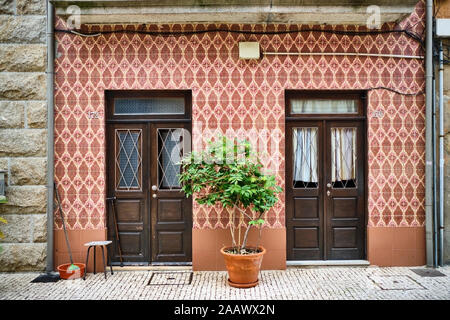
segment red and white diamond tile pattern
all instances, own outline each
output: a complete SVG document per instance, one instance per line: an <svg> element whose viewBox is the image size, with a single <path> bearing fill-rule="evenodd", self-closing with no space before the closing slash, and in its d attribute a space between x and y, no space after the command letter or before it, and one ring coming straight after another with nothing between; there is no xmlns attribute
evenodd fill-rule
<svg viewBox="0 0 450 320"><path fill-rule="evenodd" d="M270 35L221 32L160 36L131 33L137 30L177 32L212 29L271 31L322 28L321 26L295 25L215 25L190 24L186 25L97 25L83 26L84 31L128 30L128 33L108 33L94 37L85 37L56 31L59 56L55 63L55 177L60 187L63 208L68 217L68 229L104 229L106 224L105 209L105 90L136 89L192 89L193 149L205 144L208 139L218 133L250 139L256 147L269 137L272 143L263 143L263 162L268 171L275 174L280 185L284 188L284 173L285 89L319 90L362 89L384 87L411 94L421 91L424 85L424 68L422 59L410 59L343 56L264 56L259 60L239 60L238 41L259 41L262 51L295 52L349 52L423 55L420 44L402 32L355 36L322 32L300 32ZM385 89L369 90L367 105L368 125L368 188L369 226L416 226L424 224L424 94L404 96ZM230 214L221 208L200 206L194 202L193 218L194 228L226 228ZM383 25L384 30L407 28L412 32L421 35L424 27L424 3L420 2L413 13L398 25ZM285 224L285 199L282 193L279 202L267 215L267 227L282 228ZM325 28L346 31L365 31L365 27L351 26L326 26ZM56 18L56 29L65 29L64 20ZM61 221L55 220L55 228L61 228Z"/></svg>

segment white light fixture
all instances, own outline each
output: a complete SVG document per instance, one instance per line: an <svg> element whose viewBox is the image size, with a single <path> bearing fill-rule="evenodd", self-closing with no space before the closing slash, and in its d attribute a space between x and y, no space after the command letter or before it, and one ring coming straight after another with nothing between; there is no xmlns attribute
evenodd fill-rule
<svg viewBox="0 0 450 320"><path fill-rule="evenodd" d="M436 19L436 36L439 37L450 37L450 19Z"/></svg>
<svg viewBox="0 0 450 320"><path fill-rule="evenodd" d="M242 59L259 59L260 57L260 52L259 43L257 42L239 42L239 58Z"/></svg>

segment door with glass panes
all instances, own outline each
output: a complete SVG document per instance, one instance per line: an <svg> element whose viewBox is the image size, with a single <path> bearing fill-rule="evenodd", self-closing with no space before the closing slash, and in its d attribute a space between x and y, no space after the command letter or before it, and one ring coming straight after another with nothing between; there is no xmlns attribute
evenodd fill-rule
<svg viewBox="0 0 450 320"><path fill-rule="evenodd" d="M332 99L308 97L298 98L295 94L287 99L288 117L286 124L286 206L287 260L356 260L365 258L365 154L364 139L365 135L364 120L357 116L361 106L358 99L347 96ZM295 117L295 112L300 115L304 117ZM344 116L339 111L343 112Z"/></svg>
<svg viewBox="0 0 450 320"><path fill-rule="evenodd" d="M120 262L120 253L125 264L133 264L144 265L158 263L186 263L192 261L192 198L186 198L181 190L177 174L180 173L181 167L179 161L191 149L190 122L186 120L190 105L189 95L182 93L169 95L165 92L112 92L108 95L107 146L107 197L116 199L107 201L108 215L108 239L113 241L112 260L114 264ZM115 231L114 217L117 222L118 238Z"/></svg>

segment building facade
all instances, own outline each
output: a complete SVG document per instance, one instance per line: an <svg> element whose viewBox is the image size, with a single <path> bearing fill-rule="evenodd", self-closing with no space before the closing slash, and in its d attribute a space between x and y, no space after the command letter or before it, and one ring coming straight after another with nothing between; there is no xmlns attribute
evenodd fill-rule
<svg viewBox="0 0 450 320"><path fill-rule="evenodd" d="M283 190L276 206L267 213L262 242L268 251L262 263L264 269L285 269L287 262L318 260L364 260L379 266L425 265L425 71L423 41L425 25L425 4L421 0L398 19L385 21L379 29L370 29L363 23L322 24L314 23L270 23L192 22L127 23L110 16L110 22L90 12L75 33L71 29L64 4L57 5L54 29L56 44L54 88L54 178L57 184L75 261L84 261L86 253L85 242L96 240L113 239L112 262L118 265L121 255L126 265L192 264L194 270L224 270L220 248L230 243L228 227L232 213L219 207L202 206L180 194L175 174L179 168L168 155L187 151L179 147L190 139L193 151L203 148L209 140L222 134L248 140L260 154L266 171L274 174ZM30 195L23 203L38 202L42 207L22 211L13 197L19 174L13 171L14 157L43 157L45 153L45 136L37 143L24 137L32 148L42 144L41 154L13 154L16 143L6 134L26 134L32 120L25 114L14 129L4 127L0 132L1 159L9 175L7 193L9 204L0 208L8 220L23 222L24 212L34 224L37 217L45 218L46 202ZM60 217L55 214L53 227L54 266L68 262L68 256ZM241 59L239 45L244 42L257 42L259 58ZM46 190L44 180L22 183L21 189ZM21 240L8 238L3 246L7 254ZM45 98L41 95L29 98L24 110L34 114L28 106ZM3 270L8 269L8 255L0 254ZM118 223L120 250L116 240L114 216ZM42 257L45 261L45 248L42 242ZM14 9L9 19L17 19ZM46 129L34 129L45 135ZM130 7L137 12L144 9Z"/></svg>
<svg viewBox="0 0 450 320"><path fill-rule="evenodd" d="M178 119L192 128L192 143L194 150L218 133L250 139L262 139L270 148L264 165L270 168L285 191L275 208L268 212L261 243L268 248L263 268L284 269L287 259L324 259L325 252L348 250L356 253L349 256L379 265L421 265L425 263L424 239L424 67L421 59L342 56L306 56L268 55L263 52L366 53L423 56L420 43L404 34L388 33L352 36L353 31L368 31L364 27L342 26L325 28L323 32L319 26L285 25L232 25L210 24L143 25L87 25L81 30L88 34L100 33L95 37L85 37L60 31L67 29L61 18L55 23L59 57L55 62L55 177L60 187L62 199L78 260L84 258L83 243L92 238L100 239L113 238L107 231L112 212L105 198L115 196L123 256L135 263L179 261L192 259L194 270L222 269L224 265L218 249L229 242L230 213L218 207L210 208L193 203L191 210L163 193L152 163L164 161L151 154L162 128L179 128ZM341 114L338 121L328 117L322 123L292 113L287 102L304 99L304 93L318 93L331 99L343 93L340 100L356 100L360 105L345 124L359 131L356 139L363 140L358 147L358 192L342 195L334 213L353 220L342 227L326 226L322 201L327 201L323 188L314 187L318 193L310 194L310 188L300 195L292 185L291 164L285 164L293 154L286 137L293 134L293 128L319 128L336 125L349 114ZM159 123L160 113L133 116L134 99L163 100L168 97L184 101L184 109ZM397 28L414 30L418 35L423 31L424 7L420 2L413 13L397 25L386 25L386 30ZM239 60L239 42L257 41L263 53L261 59ZM67 260L61 224L55 219L56 265ZM128 186L118 167L123 165L124 175L131 169L116 159L126 155L138 157ZM160 229L172 219L185 224L184 230ZM150 190L150 184L159 186L156 194ZM192 214L192 229L189 222L183 216ZM318 137L326 134L325 130L313 133ZM151 173L146 178L141 169ZM152 35L163 30L165 35ZM325 241L324 236L336 238ZM117 261L118 251L112 257ZM144 149L149 143L151 151ZM149 198L153 193L159 198Z"/></svg>

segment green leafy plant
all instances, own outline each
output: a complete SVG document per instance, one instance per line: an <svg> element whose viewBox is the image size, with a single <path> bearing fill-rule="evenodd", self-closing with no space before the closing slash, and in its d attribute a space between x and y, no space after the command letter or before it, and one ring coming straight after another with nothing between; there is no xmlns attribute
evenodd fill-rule
<svg viewBox="0 0 450 320"><path fill-rule="evenodd" d="M187 197L195 194L196 203L213 206L219 203L226 208L233 208L230 227L232 242L232 252L242 254L254 252L259 246L262 226L265 222L264 215L278 200L277 193L282 192L282 188L277 186L275 176L262 174L263 166L256 155L252 153L250 143L246 141L240 142L223 137L217 142L209 142L207 150L200 152L193 152L185 156L181 162L182 171L179 177L183 190ZM247 248L248 233L252 226L259 228L258 242L255 250ZM241 242L241 221L244 221L245 231ZM239 222L236 224L236 213L239 213ZM235 234L238 229L238 235Z"/></svg>

